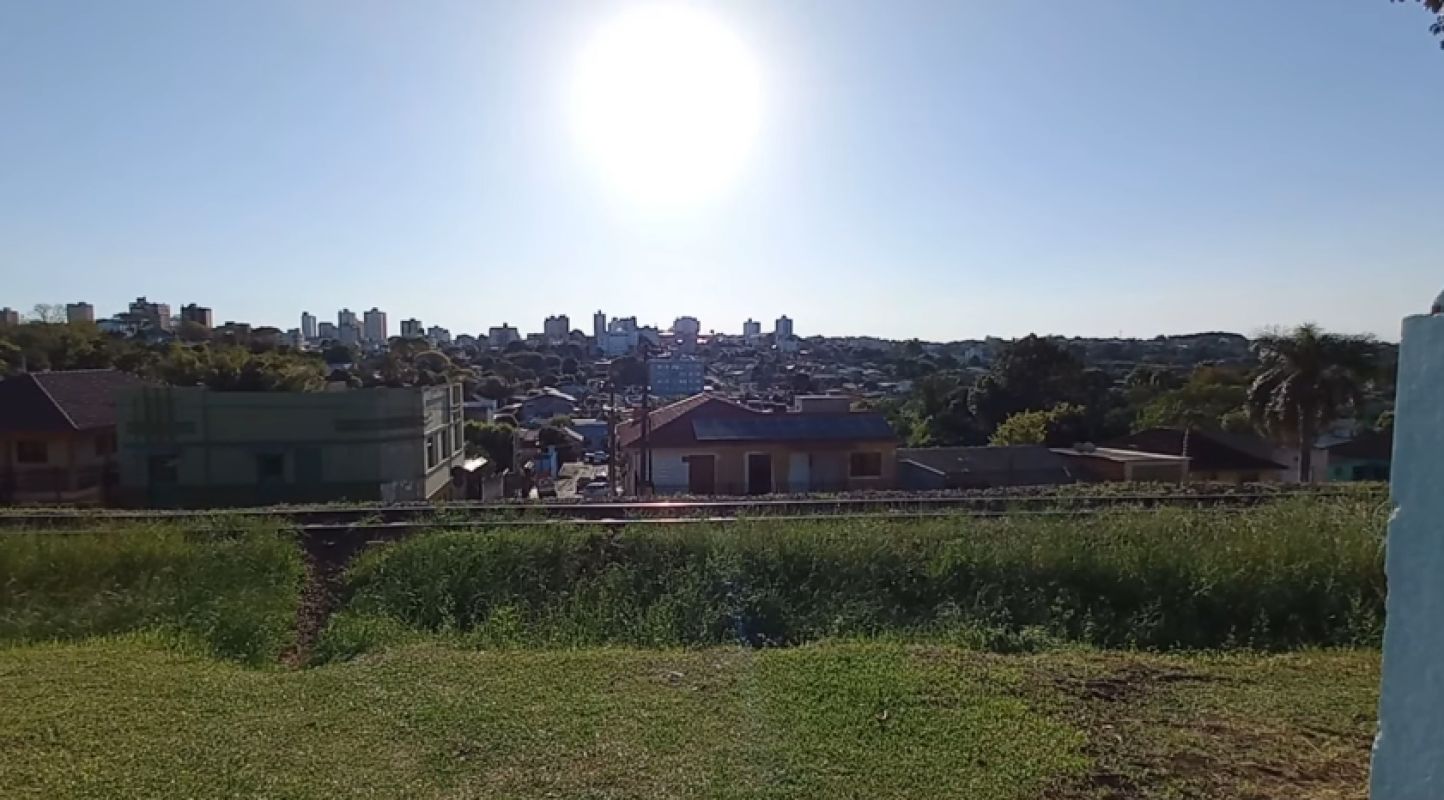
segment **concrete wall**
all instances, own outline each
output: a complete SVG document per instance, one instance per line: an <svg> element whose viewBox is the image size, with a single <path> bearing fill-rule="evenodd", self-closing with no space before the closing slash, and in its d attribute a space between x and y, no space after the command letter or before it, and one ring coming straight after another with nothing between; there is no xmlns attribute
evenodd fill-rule
<svg viewBox="0 0 1444 800"><path fill-rule="evenodd" d="M119 397L120 485L123 499L130 505L189 506L238 505L331 500L423 500L448 490L451 468L463 458L459 392L438 386L430 389L376 389L319 393L213 392L198 388L146 388ZM174 459L175 481L157 480L156 460ZM261 472L264 461L279 458L280 474L268 477Z"/></svg>
<svg viewBox="0 0 1444 800"><path fill-rule="evenodd" d="M1405 319L1399 361L1391 495L1396 508L1389 526L1386 554L1388 588L1379 732L1374 751L1371 791L1372 800L1422 800L1444 797L1444 494L1439 488L1444 482L1444 406L1438 399L1444 395L1444 316L1416 316Z"/></svg>

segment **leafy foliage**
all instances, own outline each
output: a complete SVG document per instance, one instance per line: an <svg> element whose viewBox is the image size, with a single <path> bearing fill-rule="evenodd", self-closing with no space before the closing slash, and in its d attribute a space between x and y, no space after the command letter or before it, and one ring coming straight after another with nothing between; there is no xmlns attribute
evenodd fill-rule
<svg viewBox="0 0 1444 800"><path fill-rule="evenodd" d="M989 443L996 446L1011 445L1046 445L1052 447L1068 447L1086 439L1086 428L1085 409L1065 403L1046 411L1026 411L1015 414L1004 421L993 434Z"/></svg>
<svg viewBox="0 0 1444 800"><path fill-rule="evenodd" d="M1312 445L1319 430L1335 420L1359 409L1362 404L1365 386L1377 368L1377 348L1371 337L1330 334L1311 324L1304 324L1288 332L1267 334L1254 341L1254 350L1260 362L1260 369L1247 393L1248 406L1257 425L1278 440L1300 447L1300 477L1307 481L1311 466Z"/></svg>

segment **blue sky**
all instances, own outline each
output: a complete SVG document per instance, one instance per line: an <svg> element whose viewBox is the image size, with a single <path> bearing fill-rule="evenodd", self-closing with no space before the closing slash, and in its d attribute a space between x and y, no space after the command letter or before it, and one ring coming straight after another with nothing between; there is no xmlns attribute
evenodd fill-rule
<svg viewBox="0 0 1444 800"><path fill-rule="evenodd" d="M571 66L590 35L627 5L603 2L130 1L0 0L0 306L85 299L112 313L133 297L210 306L223 318L294 327L303 308L331 320L339 307L371 308L466 332L507 321L531 331L559 311L583 329L596 309L666 325L678 314L700 317L704 330L739 331L744 318L795 317L798 332L952 339L1044 333L1138 336L1316 321L1330 328L1396 338L1400 316L1425 310L1444 282L1440 246L1444 169L1436 144L1444 123L1444 60L1420 8L1377 0L1187 3L1103 0L1065 12L1039 3L798 1L703 4L753 52L763 76L764 114L749 157L726 190L677 209L630 204L587 163L567 123Z"/></svg>

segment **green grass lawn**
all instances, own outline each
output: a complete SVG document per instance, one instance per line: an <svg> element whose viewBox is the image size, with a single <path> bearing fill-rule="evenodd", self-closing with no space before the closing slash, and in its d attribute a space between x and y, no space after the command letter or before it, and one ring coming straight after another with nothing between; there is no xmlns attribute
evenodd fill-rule
<svg viewBox="0 0 1444 800"><path fill-rule="evenodd" d="M918 798L1363 798L1379 666L1377 651L1313 651L1281 655L1153 655L1075 651L1002 656L949 648L876 644L825 644L775 650L520 649L482 652L428 643L398 646L351 661L298 670L256 669L163 646L158 638L132 637L0 648L0 784L6 797L509 798L637 797Z"/></svg>

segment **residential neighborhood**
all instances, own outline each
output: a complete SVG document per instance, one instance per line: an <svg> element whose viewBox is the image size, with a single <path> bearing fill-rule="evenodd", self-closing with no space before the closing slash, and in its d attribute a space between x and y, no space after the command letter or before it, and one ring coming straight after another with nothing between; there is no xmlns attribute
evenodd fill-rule
<svg viewBox="0 0 1444 800"><path fill-rule="evenodd" d="M849 337L797 337L794 319L782 315L767 333L749 319L737 335L704 330L697 318L683 315L664 329L596 312L591 335L571 328L566 314L550 315L535 335L505 323L473 335L409 318L392 337L386 311L341 309L328 327L307 311L293 331L237 322L214 326L211 309L187 302L174 318L169 305L140 297L112 317L95 318L95 305L80 300L30 315L5 314L0 339L12 342L0 391L5 456L0 489L5 502L159 507L208 507L307 502L584 499L958 491L1098 482L1247 484L1383 480L1389 475L1389 428L1392 387L1365 375L1356 403L1320 426L1306 459L1295 438L1248 409L1246 394L1260 343L1223 333L1141 340L994 339L944 344ZM82 341L103 369L75 368L65 342ZM1392 345L1376 344L1381 364L1393 357Z"/></svg>

